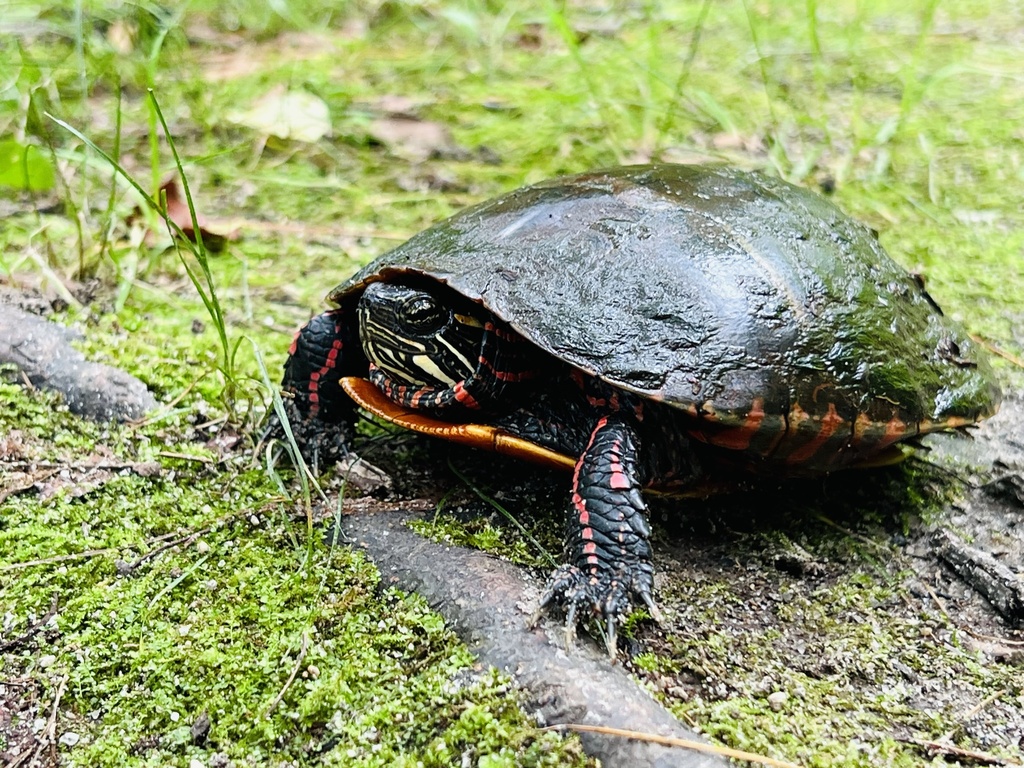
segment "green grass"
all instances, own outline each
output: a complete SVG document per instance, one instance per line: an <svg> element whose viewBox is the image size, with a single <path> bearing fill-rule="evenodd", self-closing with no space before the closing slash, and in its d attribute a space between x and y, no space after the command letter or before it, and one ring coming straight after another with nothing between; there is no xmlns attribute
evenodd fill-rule
<svg viewBox="0 0 1024 768"><path fill-rule="evenodd" d="M449 764L463 753L488 765L577 760L576 744L536 735L489 674L456 684L472 661L417 599L378 590L374 571L348 550L312 541L271 479L237 455L212 463L168 457L169 453L216 457L207 440L255 425L270 403L250 339L276 378L291 334L335 283L391 245L465 205L531 181L618 162L713 159L766 169L809 187L832 187L839 206L880 231L883 244L901 264L924 274L933 297L973 333L1011 355L1024 356L1024 233L1022 9L967 0L609 3L599 9L557 2L354 2L326 11L322 3L114 4L82 0L79 4L15 3L0 18L0 159L17 158L21 171L0 168L0 277L68 303L59 318L87 331L86 354L138 374L167 406L144 428L98 428L69 417L45 395L28 396L3 384L0 435L18 430L30 458L77 465L99 449L126 461L160 461L161 477L114 477L82 497L21 492L1 502L0 563L19 563L102 548L120 552L0 572L0 617L5 635L18 636L58 598L59 624L38 643L1 657L3 676L30 675L51 698L65 674L60 723L87 737L64 755L69 764L179 764L223 750L241 765L290 760L344 764ZM849 732L825 728L794 738L737 671L724 701L691 705L684 713L732 745L807 760L870 760L841 752ZM216 311L203 302L160 221L112 166L46 114L65 122L106 152L154 199L162 180L179 170L148 89L163 113L199 214L242 236L200 264L200 287L216 291ZM244 114L275 89L307 94L327 105L332 131L312 143L269 136L244 124ZM422 160L422 149L381 145L372 123L398 98L419 118L446 126L456 148ZM119 575L114 560L138 557L161 534L181 536L213 526L202 541L159 556L130 578ZM213 722L213 745L192 745L184 729L206 707ZM262 712L283 687L306 636L303 669L269 719ZM999 359L996 371L1009 390L1024 384L1021 367ZM886 747L896 764L912 764L917 752L898 742ZM876 707L822 696L815 706ZM474 539L488 547L502 538L485 526ZM995 685L969 669L972 685Z"/></svg>

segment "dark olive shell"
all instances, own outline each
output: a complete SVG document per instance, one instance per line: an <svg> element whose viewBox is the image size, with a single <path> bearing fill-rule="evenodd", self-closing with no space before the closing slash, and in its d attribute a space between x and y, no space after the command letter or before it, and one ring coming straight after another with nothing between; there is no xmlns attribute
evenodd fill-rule
<svg viewBox="0 0 1024 768"><path fill-rule="evenodd" d="M746 449L755 434L769 441L804 432L804 439L792 441L793 463L805 460L828 439L847 444L866 437L874 448L910 435L972 423L994 412L1000 396L988 366L966 333L942 314L921 283L889 258L870 229L857 223L816 194L766 175L717 166L654 165L616 168L539 183L467 209L388 252L334 290L329 298L339 304L372 281L399 279L408 273L428 277L479 303L546 352L615 385L686 410L702 423L693 433L723 447Z"/></svg>

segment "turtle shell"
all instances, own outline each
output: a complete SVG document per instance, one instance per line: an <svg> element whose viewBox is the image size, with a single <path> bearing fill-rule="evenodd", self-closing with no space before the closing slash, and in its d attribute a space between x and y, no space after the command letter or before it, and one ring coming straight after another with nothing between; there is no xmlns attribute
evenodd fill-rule
<svg viewBox="0 0 1024 768"><path fill-rule="evenodd" d="M435 280L484 307L544 351L611 384L686 411L693 416L692 434L708 443L761 455L778 454L799 465L821 455L834 464L848 464L907 436L971 424L995 411L1000 397L986 362L962 329L945 317L919 281L892 261L870 229L852 220L818 195L769 176L718 166L653 165L624 167L561 178L526 187L458 213L385 254L335 289L328 298L341 305L369 282L415 276Z"/></svg>

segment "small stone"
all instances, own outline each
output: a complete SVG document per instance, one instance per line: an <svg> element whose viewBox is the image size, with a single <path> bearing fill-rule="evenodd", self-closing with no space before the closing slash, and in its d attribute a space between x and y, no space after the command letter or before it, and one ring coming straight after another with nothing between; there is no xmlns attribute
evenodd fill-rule
<svg viewBox="0 0 1024 768"><path fill-rule="evenodd" d="M393 486L393 480L387 473L350 452L338 462L338 471L348 485L353 486L364 494L385 493L390 491Z"/></svg>
<svg viewBox="0 0 1024 768"><path fill-rule="evenodd" d="M776 691L769 695L767 698L770 708L775 712L779 712L783 709L789 697L788 693L784 691Z"/></svg>
<svg viewBox="0 0 1024 768"><path fill-rule="evenodd" d="M210 545L206 541L199 539L196 544L196 548L199 554L207 554L210 550Z"/></svg>
<svg viewBox="0 0 1024 768"><path fill-rule="evenodd" d="M190 728L191 739L193 744L198 745L202 745L206 740L209 734L211 727L211 723L209 715L207 711L203 711L197 718Z"/></svg>
<svg viewBox="0 0 1024 768"><path fill-rule="evenodd" d="M205 764L197 758L191 758L189 764L189 768L206 768Z"/></svg>
<svg viewBox="0 0 1024 768"><path fill-rule="evenodd" d="M179 713L175 711L171 711L169 715L171 721L177 723L180 718L180 713Z"/></svg>
<svg viewBox="0 0 1024 768"><path fill-rule="evenodd" d="M56 655L48 654L43 656L39 659L38 663L41 668L46 669L52 666L57 660Z"/></svg>
<svg viewBox="0 0 1024 768"><path fill-rule="evenodd" d="M74 747L80 740L80 734L69 731L62 734L58 740L60 744L69 747Z"/></svg>

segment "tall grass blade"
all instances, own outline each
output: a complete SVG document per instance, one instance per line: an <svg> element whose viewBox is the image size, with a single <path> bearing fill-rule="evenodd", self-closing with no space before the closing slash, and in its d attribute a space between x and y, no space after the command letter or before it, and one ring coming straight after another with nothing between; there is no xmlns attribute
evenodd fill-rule
<svg viewBox="0 0 1024 768"><path fill-rule="evenodd" d="M688 81L699 47L701 37L713 0L704 0L701 6L698 17L691 34L687 55L682 64L667 107L657 127L656 146L656 152L664 147L663 140L673 126L678 110L678 105Z"/></svg>

